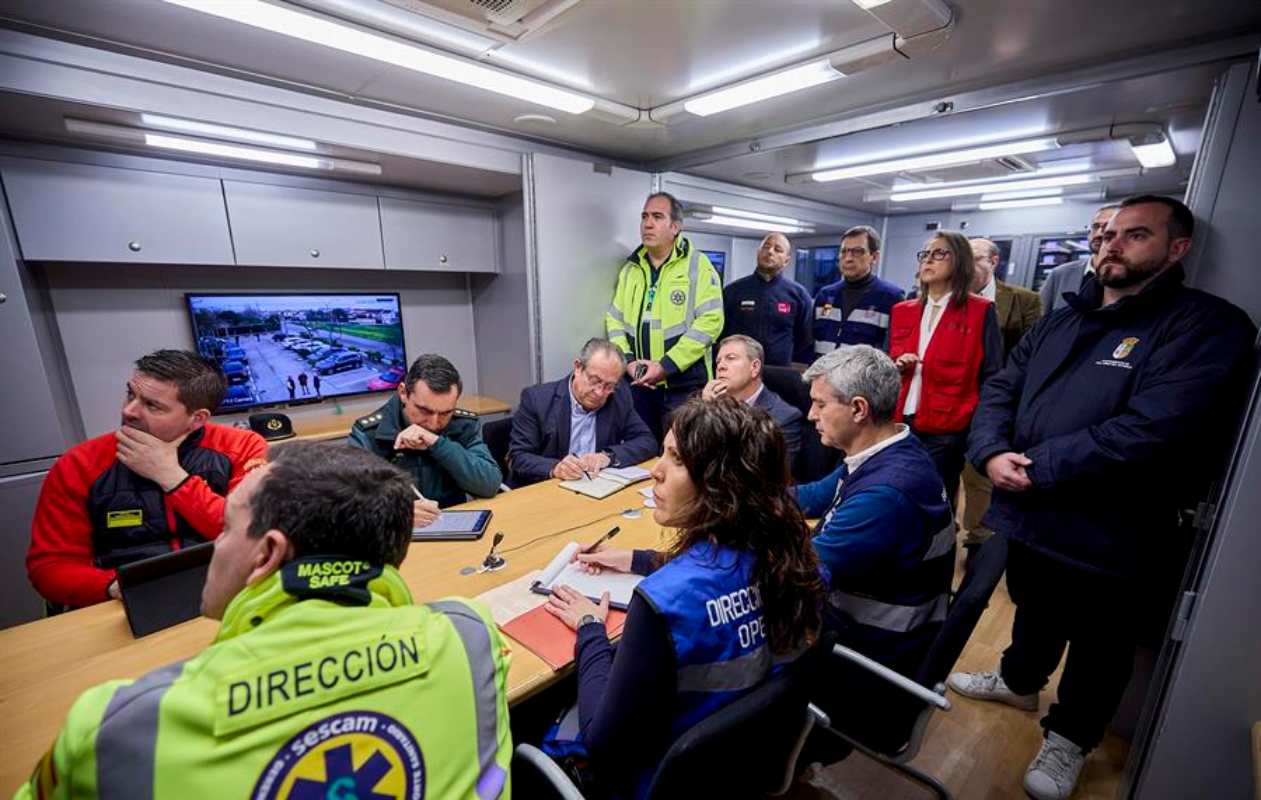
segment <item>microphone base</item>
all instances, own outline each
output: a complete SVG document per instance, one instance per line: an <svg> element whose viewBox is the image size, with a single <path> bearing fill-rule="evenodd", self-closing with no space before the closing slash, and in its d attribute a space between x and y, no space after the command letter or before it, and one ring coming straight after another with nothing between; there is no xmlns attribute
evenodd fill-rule
<svg viewBox="0 0 1261 800"><path fill-rule="evenodd" d="M503 568L506 564L506 560L500 556L494 555L488 555L484 561L482 566L485 571L496 571Z"/></svg>

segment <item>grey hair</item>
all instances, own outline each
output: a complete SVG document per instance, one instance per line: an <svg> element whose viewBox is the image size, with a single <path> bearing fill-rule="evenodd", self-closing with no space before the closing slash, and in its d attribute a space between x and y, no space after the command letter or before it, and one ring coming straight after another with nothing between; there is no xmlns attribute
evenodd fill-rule
<svg viewBox="0 0 1261 800"><path fill-rule="evenodd" d="M820 357L804 371L802 378L807 384L819 377L825 377L827 384L841 401L846 402L860 396L867 400L873 421L877 424L888 422L893 419L901 386L901 376L892 359L882 351L869 345L842 345Z"/></svg>
<svg viewBox="0 0 1261 800"><path fill-rule="evenodd" d="M615 355L619 363L624 364L624 357L621 350L607 339L597 337L593 337L584 344L578 356L578 361L583 368L587 367L592 357L599 353L609 353Z"/></svg>
<svg viewBox="0 0 1261 800"><path fill-rule="evenodd" d="M673 195L667 192L659 191L651 194L646 198L645 205L652 200L656 198L663 198L668 201L670 208L670 215L672 222L682 225L684 220L684 210L680 201Z"/></svg>
<svg viewBox="0 0 1261 800"><path fill-rule="evenodd" d="M764 348L758 341L751 337L741 334L734 334L724 338L719 342L718 351L721 351L722 347L730 343L738 343L744 346L746 354L750 360L756 360L765 364Z"/></svg>
<svg viewBox="0 0 1261 800"><path fill-rule="evenodd" d="M969 240L970 243L981 242L985 242L987 246L987 255L995 260L1000 260L1001 252L997 245L991 240L985 237L974 237Z"/></svg>

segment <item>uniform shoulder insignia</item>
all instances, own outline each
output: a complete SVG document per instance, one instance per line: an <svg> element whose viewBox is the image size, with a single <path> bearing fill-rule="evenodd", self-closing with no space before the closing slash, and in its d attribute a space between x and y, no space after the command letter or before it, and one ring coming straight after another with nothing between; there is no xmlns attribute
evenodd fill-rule
<svg viewBox="0 0 1261 800"><path fill-rule="evenodd" d="M476 419L478 415L471 411L460 408L456 408L453 415L454 417L468 419Z"/></svg>
<svg viewBox="0 0 1261 800"><path fill-rule="evenodd" d="M378 426L382 422L384 415L378 412L360 418L355 422L355 426L363 430L371 430Z"/></svg>

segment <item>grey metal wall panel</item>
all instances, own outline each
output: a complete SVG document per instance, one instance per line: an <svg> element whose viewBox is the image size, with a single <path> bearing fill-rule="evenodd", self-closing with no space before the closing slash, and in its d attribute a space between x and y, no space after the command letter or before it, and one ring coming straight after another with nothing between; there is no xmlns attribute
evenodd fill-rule
<svg viewBox="0 0 1261 800"><path fill-rule="evenodd" d="M185 264L232 264L233 254L219 180L58 162L5 158L0 165L22 252L27 261L40 260Z"/></svg>
<svg viewBox="0 0 1261 800"><path fill-rule="evenodd" d="M487 209L448 204L441 205L381 197L380 201L381 229L386 269L409 270L481 272L496 272L494 215Z"/></svg>
<svg viewBox="0 0 1261 800"><path fill-rule="evenodd" d="M46 471L0 477L0 514L5 521L0 527L0 629L41 618L43 614L43 602L29 582L25 567L25 556L29 543L31 525L35 508Z"/></svg>
<svg viewBox="0 0 1261 800"><path fill-rule="evenodd" d="M478 380L483 393L503 400L516 407L521 388L534 383L528 301L528 282L525 240L523 197L518 195L501 202L499 217L499 253L500 273L496 275L470 275L476 340Z"/></svg>
<svg viewBox="0 0 1261 800"><path fill-rule="evenodd" d="M604 333L603 312L611 300L620 266L627 255L639 245L639 216L652 182L648 173L614 167L610 173L594 171L592 163L536 153L534 160L535 199L543 370L542 381L565 375L584 340Z"/></svg>
<svg viewBox="0 0 1261 800"><path fill-rule="evenodd" d="M224 180L223 185L236 253L236 263L245 266L301 266L306 267L384 269L377 198L364 195Z"/></svg>
<svg viewBox="0 0 1261 800"><path fill-rule="evenodd" d="M0 374L4 389L0 401L0 410L8 424L4 436L0 437L0 463L24 461L55 455L63 449L65 440L38 341L33 318L27 301L12 231L0 208L0 298Z"/></svg>

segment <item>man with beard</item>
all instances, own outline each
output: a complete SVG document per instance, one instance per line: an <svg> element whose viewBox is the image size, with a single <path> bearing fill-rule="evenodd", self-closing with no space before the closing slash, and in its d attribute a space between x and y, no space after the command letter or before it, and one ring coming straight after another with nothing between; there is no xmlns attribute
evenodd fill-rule
<svg viewBox="0 0 1261 800"><path fill-rule="evenodd" d="M222 530L225 496L254 468L266 462L267 445L259 434L207 421L222 400L227 384L218 366L193 353L176 350L160 350L139 359L127 383L119 428L74 446L57 460L44 481L34 517L26 563L31 584L54 606L80 607L119 597L116 570L121 565L216 538Z"/></svg>
<svg viewBox="0 0 1261 800"><path fill-rule="evenodd" d="M1129 681L1137 642L1153 627L1163 630L1193 536L1185 512L1202 500L1221 466L1251 368L1256 329L1243 311L1222 299L1184 286L1183 257L1191 245L1194 220L1188 207L1168 197L1145 195L1124 200L1104 232L1096 278L1067 296L1067 307L1045 318L1015 347L1005 367L984 385L969 437L969 460L993 482L993 502L984 520L992 530L1011 536L1006 585L1016 608L1011 641L996 671L952 674L947 683L960 694L1036 711L1040 692L1068 649L1056 701L1043 719L1045 741L1025 774L1024 788L1034 798L1066 798L1072 793L1087 753L1099 743Z"/></svg>
<svg viewBox="0 0 1261 800"><path fill-rule="evenodd" d="M724 290L725 338L735 335L748 336L760 343L765 351L765 365L786 366L793 362L806 364L813 360L812 299L805 287L781 274L791 259L793 250L790 241L781 233L768 233L762 241L757 254L757 267L754 274L735 281Z"/></svg>
<svg viewBox="0 0 1261 800"><path fill-rule="evenodd" d="M1119 209L1119 205L1107 205L1098 209L1093 218L1089 228L1088 239L1090 251L1089 256L1062 264L1047 272L1040 290L1041 307L1047 315L1066 304L1062 294L1066 292L1077 292L1086 276L1095 274L1104 232L1109 222Z"/></svg>

